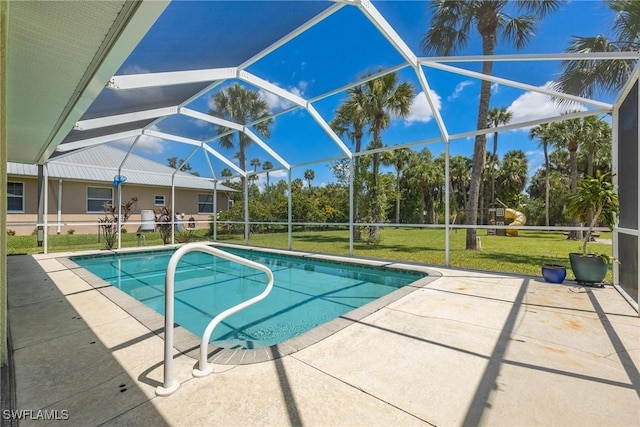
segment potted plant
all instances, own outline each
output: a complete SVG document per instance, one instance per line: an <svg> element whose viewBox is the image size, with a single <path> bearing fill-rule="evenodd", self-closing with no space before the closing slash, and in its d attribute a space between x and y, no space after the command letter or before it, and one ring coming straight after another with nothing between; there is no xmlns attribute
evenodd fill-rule
<svg viewBox="0 0 640 427"><path fill-rule="evenodd" d="M541 270L544 280L549 283L560 284L565 280L566 276L566 266L554 263L546 263L542 265Z"/></svg>
<svg viewBox="0 0 640 427"><path fill-rule="evenodd" d="M596 286L603 281L609 266L615 260L610 254L593 254L588 251L588 245L592 238L594 229L599 222L611 230L615 227L619 211L619 199L611 182L612 174L597 171L594 177L587 176L579 182L577 192L569 197L569 213L588 223L588 229L583 235L580 253L570 253L570 263L576 279L581 284Z"/></svg>

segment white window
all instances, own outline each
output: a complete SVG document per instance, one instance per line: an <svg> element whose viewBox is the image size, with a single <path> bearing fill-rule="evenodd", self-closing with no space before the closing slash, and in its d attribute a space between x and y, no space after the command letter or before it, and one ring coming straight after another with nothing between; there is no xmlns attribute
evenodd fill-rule
<svg viewBox="0 0 640 427"><path fill-rule="evenodd" d="M18 182L7 182L7 211L15 213L24 213L24 183Z"/></svg>
<svg viewBox="0 0 640 427"><path fill-rule="evenodd" d="M104 212L104 206L106 203L113 204L113 189L109 187L87 187L87 213L100 213Z"/></svg>
<svg viewBox="0 0 640 427"><path fill-rule="evenodd" d="M160 207L166 206L165 205L165 196L163 195L156 195L154 205Z"/></svg>
<svg viewBox="0 0 640 427"><path fill-rule="evenodd" d="M213 195L211 194L199 194L198 197L198 213L204 214L209 213L213 213Z"/></svg>
<svg viewBox="0 0 640 427"><path fill-rule="evenodd" d="M228 209L231 209L234 205L234 200L229 199L228 202Z"/></svg>

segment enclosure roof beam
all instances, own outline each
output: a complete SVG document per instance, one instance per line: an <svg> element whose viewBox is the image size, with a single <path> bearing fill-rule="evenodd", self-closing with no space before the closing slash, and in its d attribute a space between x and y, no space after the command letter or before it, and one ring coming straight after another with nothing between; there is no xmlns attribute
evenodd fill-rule
<svg viewBox="0 0 640 427"><path fill-rule="evenodd" d="M91 138L60 144L55 151L64 152L97 145L110 142L117 140L138 136L142 134L142 129L133 130Z"/></svg>
<svg viewBox="0 0 640 427"><path fill-rule="evenodd" d="M246 61L239 66L241 70L251 65L279 48L325 19L332 15L343 7L343 4L335 4L292 31L280 39Z"/></svg>
<svg viewBox="0 0 640 427"><path fill-rule="evenodd" d="M239 71L238 76L239 79L267 91L299 106L304 107L307 105L307 101L300 97L265 80L245 71Z"/></svg>
<svg viewBox="0 0 640 427"><path fill-rule="evenodd" d="M350 83L341 87L327 92L310 99L309 98L309 102L312 103L329 97L348 90L354 87L359 86L367 82L388 74L395 72L410 66L411 65L406 62L395 66L363 77L354 83Z"/></svg>
<svg viewBox="0 0 640 427"><path fill-rule="evenodd" d="M414 67L418 66L418 62L417 57L395 30L386 20L369 0L358 0L354 2L360 10L377 29L410 64Z"/></svg>
<svg viewBox="0 0 640 427"><path fill-rule="evenodd" d="M352 154L350 149L346 146L324 119L318 112L313 105L309 104L307 110L314 119L322 128L325 132L348 158L351 158L353 154Z"/></svg>
<svg viewBox="0 0 640 427"><path fill-rule="evenodd" d="M111 78L107 87L118 90L146 88L151 87L176 85L201 82L224 80L237 77L237 67L222 68L194 70L167 72L118 75Z"/></svg>
<svg viewBox="0 0 640 427"><path fill-rule="evenodd" d="M172 175L172 180L177 173L182 171L182 169L190 160L193 156L202 146L202 144L201 143L199 147L194 147L187 157L184 160L173 172Z"/></svg>
<svg viewBox="0 0 640 427"><path fill-rule="evenodd" d="M482 55L427 57L419 57L418 61L423 64L427 62L495 62L516 61L520 62L527 61L546 61L603 60L635 60L640 59L640 54L637 52L592 52L590 53L569 53L547 54L515 54L493 55Z"/></svg>
<svg viewBox="0 0 640 427"><path fill-rule="evenodd" d="M436 107L433 97L431 93L431 90L423 70L419 64L415 69L415 71L423 91L426 97L429 107L438 127L444 141L449 140L449 134L443 119L439 111Z"/></svg>
<svg viewBox="0 0 640 427"><path fill-rule="evenodd" d="M451 135L449 139L462 139L482 134L486 134L533 127L545 123L559 122L572 119L608 114L612 111L609 109L600 109L596 110L590 110L573 112L551 117L516 123L509 124L501 126L482 129Z"/></svg>
<svg viewBox="0 0 640 427"><path fill-rule="evenodd" d="M556 98L560 98L579 103L587 104L601 108L612 109L611 104L601 102L548 89L498 77L442 64L425 61L422 64L429 67L462 75L501 84L507 86L544 94Z"/></svg>
<svg viewBox="0 0 640 427"><path fill-rule="evenodd" d="M246 126L243 131L245 134L270 155L283 166L288 169L290 169L290 164L286 161L273 150L265 143L252 131Z"/></svg>
<svg viewBox="0 0 640 427"><path fill-rule="evenodd" d="M143 131L144 136L145 135L167 140L183 143L188 145L199 146L202 144L202 141L197 140L180 136L158 131L150 129L147 129Z"/></svg>
<svg viewBox="0 0 640 427"><path fill-rule="evenodd" d="M178 110L177 107L173 106L130 113L102 117L91 119L83 120L76 122L75 129L81 131L104 127L139 121L154 118L158 118L176 114Z"/></svg>
<svg viewBox="0 0 640 427"><path fill-rule="evenodd" d="M214 149L207 144L203 142L201 147L206 151L214 156L224 163L232 169L239 173L242 177L246 177L247 173L232 162L225 156L224 156Z"/></svg>
<svg viewBox="0 0 640 427"><path fill-rule="evenodd" d="M138 135L134 140L129 149L125 155L119 166L118 170L118 174L120 174L121 169L123 168L126 162L133 150L135 146L138 142L142 135Z"/></svg>
<svg viewBox="0 0 640 427"><path fill-rule="evenodd" d="M228 120L220 118L207 114L203 113L187 108L182 107L178 109L179 114L183 115L207 122L213 124L221 126L232 129L238 131L243 131L244 126Z"/></svg>
<svg viewBox="0 0 640 427"><path fill-rule="evenodd" d="M614 109L619 109L622 104L640 76L640 62L635 65L635 66L630 75L625 85L620 92L614 104Z"/></svg>

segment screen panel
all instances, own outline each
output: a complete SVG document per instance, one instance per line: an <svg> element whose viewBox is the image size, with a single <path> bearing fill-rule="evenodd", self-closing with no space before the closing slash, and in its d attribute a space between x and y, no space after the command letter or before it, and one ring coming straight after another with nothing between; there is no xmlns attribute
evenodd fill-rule
<svg viewBox="0 0 640 427"><path fill-rule="evenodd" d="M620 216L619 227L638 230L638 84L637 80L634 86L622 104L619 111L618 130L618 188L620 199Z"/></svg>

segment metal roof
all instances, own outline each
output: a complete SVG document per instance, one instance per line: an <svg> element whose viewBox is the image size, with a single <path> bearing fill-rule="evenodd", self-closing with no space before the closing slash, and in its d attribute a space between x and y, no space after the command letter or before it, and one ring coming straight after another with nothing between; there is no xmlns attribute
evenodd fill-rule
<svg viewBox="0 0 640 427"><path fill-rule="evenodd" d="M170 167L133 154L127 156L126 152L108 145L101 145L91 148L74 152L54 159L47 163L47 173L50 178L102 182L112 182L117 174L121 163L127 158L119 174L126 176L126 183L150 186L172 187L172 175L175 175L175 187L206 190L213 190L215 184L209 179L197 177L184 172L178 171ZM37 176L37 165L8 162L7 167L7 175ZM219 183L217 185L218 191L237 191Z"/></svg>

